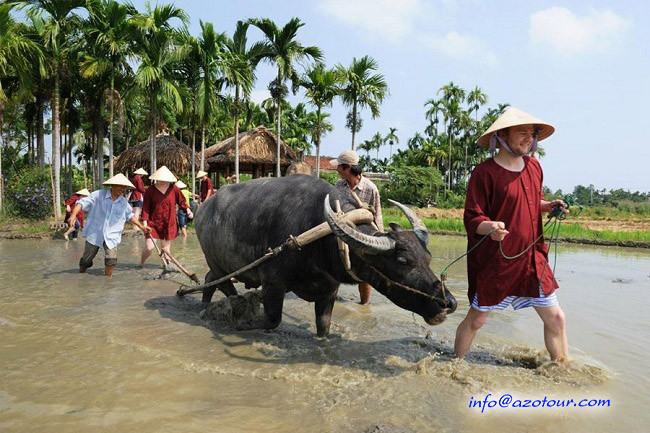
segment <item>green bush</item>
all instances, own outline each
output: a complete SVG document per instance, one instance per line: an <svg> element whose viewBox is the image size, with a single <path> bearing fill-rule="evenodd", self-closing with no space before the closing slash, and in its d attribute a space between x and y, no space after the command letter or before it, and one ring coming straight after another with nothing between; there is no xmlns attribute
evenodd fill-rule
<svg viewBox="0 0 650 433"><path fill-rule="evenodd" d="M337 172L330 172L321 170L320 173L320 178L324 180L333 185L335 185L338 180L339 180L339 176Z"/></svg>
<svg viewBox="0 0 650 433"><path fill-rule="evenodd" d="M30 219L42 219L48 216L52 211L52 194L50 180L49 169L46 168L42 169L37 167L22 170L22 172L11 179L7 189L9 199L11 200L14 215Z"/></svg>
<svg viewBox="0 0 650 433"><path fill-rule="evenodd" d="M381 187L380 192L382 200L392 199L402 203L420 207L425 207L434 203L438 190L443 185L441 173L435 168L431 167L411 167L407 166L393 169L390 175L389 181Z"/></svg>

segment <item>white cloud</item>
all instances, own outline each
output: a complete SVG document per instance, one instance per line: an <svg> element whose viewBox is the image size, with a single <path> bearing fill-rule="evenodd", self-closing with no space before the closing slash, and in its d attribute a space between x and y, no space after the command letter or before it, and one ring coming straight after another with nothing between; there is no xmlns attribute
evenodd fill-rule
<svg viewBox="0 0 650 433"><path fill-rule="evenodd" d="M430 34L420 36L420 42L433 51L451 58L492 67L496 67L499 63L496 54L488 46L485 42L478 38L468 35L461 34L454 31L450 31L443 36L439 36Z"/></svg>
<svg viewBox="0 0 650 433"><path fill-rule="evenodd" d="M345 23L364 30L369 31L390 40L400 39L410 34L414 29L416 20L424 10L423 0L323 0L318 4L321 11L334 17Z"/></svg>
<svg viewBox="0 0 650 433"><path fill-rule="evenodd" d="M561 7L552 7L547 9L533 13L530 19L529 35L532 42L550 45L562 55L567 56L580 53L605 49L613 45L631 26L631 22L617 15L609 10L592 10L589 14L582 17L576 16L571 10Z"/></svg>
<svg viewBox="0 0 650 433"><path fill-rule="evenodd" d="M256 104L260 104L265 100L270 98L271 97L270 93L268 89L254 89L256 90L252 90L250 96L250 100L256 103Z"/></svg>

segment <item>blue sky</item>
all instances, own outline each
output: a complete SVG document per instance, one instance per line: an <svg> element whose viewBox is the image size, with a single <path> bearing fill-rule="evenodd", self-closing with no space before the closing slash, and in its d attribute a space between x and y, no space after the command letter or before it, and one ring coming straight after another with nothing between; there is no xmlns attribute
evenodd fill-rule
<svg viewBox="0 0 650 433"><path fill-rule="evenodd" d="M434 97L441 86L451 81L468 90L478 84L489 97L489 106L508 103L556 125L556 133L542 143L548 154L541 160L545 171L545 184L554 190L571 191L576 184L645 191L650 191L650 130L648 124L650 93L650 30L645 21L650 15L649 3L636 1L521 1L453 0L315 0L311 1L265 0L211 1L188 0L174 2L186 10L191 20L190 30L195 36L200 33L199 20L212 22L218 31L233 32L237 20L253 17L270 17L280 26L296 15L306 24L297 34L303 45L317 45L324 51L326 65L349 64L353 57L369 55L376 59L389 85L390 95L381 108L381 118L372 120L368 112L362 112L364 127L358 135L357 143L379 131L384 135L390 126L397 127L401 147L405 147L407 138L426 127L423 104L428 99ZM329 111L335 128L323 141L323 154L334 155L350 147L350 133L344 126L347 109L337 100ZM266 87L273 77L273 66L264 64L257 71L258 79L253 99L261 102L267 95ZM248 40L259 40L262 34L252 27ZM144 1L134 1L137 8L144 9ZM379 152L381 157L388 157L387 147ZM293 103L302 99L299 95L291 98Z"/></svg>

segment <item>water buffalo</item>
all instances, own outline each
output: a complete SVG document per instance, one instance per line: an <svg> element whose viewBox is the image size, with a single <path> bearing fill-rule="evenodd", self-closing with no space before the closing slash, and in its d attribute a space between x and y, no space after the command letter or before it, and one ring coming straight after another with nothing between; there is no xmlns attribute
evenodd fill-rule
<svg viewBox="0 0 650 433"><path fill-rule="evenodd" d="M354 284L355 280L347 272L338 251L337 236L349 245L352 269L360 279L369 283L398 306L418 314L430 325L440 324L456 307L456 299L446 291L429 267L431 256L426 246L427 234L423 224L409 208L396 203L406 214L414 230L406 230L396 224L391 224L392 231L377 234L370 224L359 225L354 229L339 223L331 208L336 200L340 200L342 211L347 212L355 208L352 197L324 181L310 176L296 175L282 178L265 178L223 187L200 207L196 217L196 231L210 270L206 276L206 283L216 280L254 261L273 248L285 242L290 235L297 235L327 220L334 233L305 246L300 250L287 250L256 268L239 275L237 279L249 287L262 287L264 314L264 328L271 329L280 325L285 294L291 291L304 300L315 303L317 336L326 336L329 332L332 311L340 283ZM232 283L228 281L216 286L227 296L238 294ZM203 302L209 303L216 289L212 288L203 291Z"/></svg>

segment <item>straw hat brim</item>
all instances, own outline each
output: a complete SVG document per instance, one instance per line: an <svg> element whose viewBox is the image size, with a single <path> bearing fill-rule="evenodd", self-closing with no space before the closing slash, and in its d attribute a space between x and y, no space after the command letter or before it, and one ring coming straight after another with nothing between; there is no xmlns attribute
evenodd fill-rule
<svg viewBox="0 0 650 433"><path fill-rule="evenodd" d="M175 184L178 188L183 189L183 188L187 188L187 185L183 182L179 180Z"/></svg>
<svg viewBox="0 0 650 433"><path fill-rule="evenodd" d="M88 189L84 188L75 193L75 194L80 195L86 195L86 196L90 195L90 193Z"/></svg>
<svg viewBox="0 0 650 433"><path fill-rule="evenodd" d="M139 175L148 175L148 173L142 168L138 168L134 173L134 174Z"/></svg>
<svg viewBox="0 0 650 433"><path fill-rule="evenodd" d="M135 186L122 174L120 173L104 182L103 181L103 185L108 186L124 186L130 188L135 188Z"/></svg>
<svg viewBox="0 0 650 433"><path fill-rule="evenodd" d="M196 178L200 178L204 176L208 175L208 173L204 171L200 170L196 175Z"/></svg>
<svg viewBox="0 0 650 433"><path fill-rule="evenodd" d="M161 181L167 182L174 183L178 180L173 174L166 166L162 166L153 173L149 178L150 180Z"/></svg>
<svg viewBox="0 0 650 433"><path fill-rule="evenodd" d="M538 141L544 140L554 133L555 129L552 125L542 120L522 111L512 107L510 107L480 136L477 142L478 145L484 148L489 148L490 137L493 133L506 128L524 125L533 125L539 129Z"/></svg>

